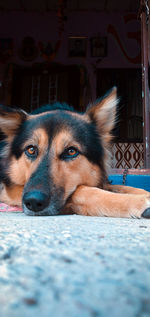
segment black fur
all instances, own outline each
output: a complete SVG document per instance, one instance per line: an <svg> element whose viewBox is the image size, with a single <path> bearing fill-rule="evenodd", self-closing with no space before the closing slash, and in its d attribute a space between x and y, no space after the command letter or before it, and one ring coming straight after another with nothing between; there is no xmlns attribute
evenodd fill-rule
<svg viewBox="0 0 150 317"><path fill-rule="evenodd" d="M7 106L5 111L9 113L17 111L22 117L22 121L16 132L14 139L11 145L11 149L10 158L13 154L18 160L22 154L24 150L23 146L24 142L29 140L33 130L39 127L45 129L49 137L49 145L50 145L55 135L60 131L62 127L66 129L70 129L74 136L75 140L81 144L83 149L83 153L82 154L86 156L88 160L97 165L99 165L104 174L103 177L106 177L104 168L103 163L103 159L104 153L100 138L96 130L95 124L91 121L89 123L83 120L76 117L71 115L74 109L66 104L57 103L53 105L46 105L36 110L31 113L32 115L41 113L41 116L37 117L30 120L25 120L26 115L19 110L10 109ZM9 158L6 165L6 161L0 159L0 168L1 172L0 181L8 185L12 183L7 172L7 168L9 164ZM0 147L0 153L3 153L4 148L7 144L5 137L2 132L1 136ZM3 113L5 107L2 107L1 110ZM56 114L55 109L57 112Z"/></svg>
<svg viewBox="0 0 150 317"><path fill-rule="evenodd" d="M51 144L53 137L60 131L62 127L66 127L66 129L70 128L74 135L75 140L83 146L84 150L84 154L91 162L95 164L100 165L103 160L103 149L100 138L93 123L88 123L77 118L72 116L69 112L61 110L55 114L50 112L42 115L43 116L32 120L24 122L20 127L19 133L15 137L11 149L12 153L16 158L20 157L23 151L22 144L31 137L30 135L34 129L41 127L46 130L49 137L49 144Z"/></svg>

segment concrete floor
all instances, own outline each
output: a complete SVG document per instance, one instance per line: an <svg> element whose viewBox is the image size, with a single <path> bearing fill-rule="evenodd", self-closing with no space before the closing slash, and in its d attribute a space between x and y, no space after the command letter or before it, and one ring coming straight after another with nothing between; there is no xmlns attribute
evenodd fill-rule
<svg viewBox="0 0 150 317"><path fill-rule="evenodd" d="M142 219L122 219L87 217L74 215L49 217L29 217L19 213L0 213L0 317L110 317L150 317L150 220Z"/></svg>

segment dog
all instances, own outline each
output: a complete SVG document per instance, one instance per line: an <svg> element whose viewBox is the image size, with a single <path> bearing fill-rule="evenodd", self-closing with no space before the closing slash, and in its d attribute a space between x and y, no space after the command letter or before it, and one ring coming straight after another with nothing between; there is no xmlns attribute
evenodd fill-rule
<svg viewBox="0 0 150 317"><path fill-rule="evenodd" d="M40 109L28 115L25 111L4 106L0 106L0 129L1 133L0 150L0 201L9 205L15 205L22 206L23 210L26 215L37 216L55 215L67 213L75 213L80 215L95 216L126 217L141 217L150 218L150 193L142 189L135 188L117 185L108 184L109 151L112 138L112 130L115 124L116 112L118 102L116 86L103 97L87 107L87 109L84 113L80 113L74 110L66 104L62 104L57 103Z"/></svg>

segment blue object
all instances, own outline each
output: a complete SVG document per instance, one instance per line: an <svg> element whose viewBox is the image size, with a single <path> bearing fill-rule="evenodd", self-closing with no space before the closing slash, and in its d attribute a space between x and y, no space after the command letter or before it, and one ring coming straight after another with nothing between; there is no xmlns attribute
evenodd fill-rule
<svg viewBox="0 0 150 317"><path fill-rule="evenodd" d="M128 186L133 186L131 187L146 189L144 190L150 191L150 175L127 175L125 185ZM123 185L123 175L119 174L112 174L114 175L109 175L109 179L112 183L113 184L119 185Z"/></svg>

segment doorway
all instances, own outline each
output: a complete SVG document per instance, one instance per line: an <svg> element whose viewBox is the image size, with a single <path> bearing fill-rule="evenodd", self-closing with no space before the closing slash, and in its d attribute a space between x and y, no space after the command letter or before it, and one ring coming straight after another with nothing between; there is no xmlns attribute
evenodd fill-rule
<svg viewBox="0 0 150 317"><path fill-rule="evenodd" d="M104 95L106 92L114 86L117 86L118 96L120 100L118 108L117 118L118 118L116 127L114 131L115 136L117 142L130 142L128 143L137 142L143 142L143 122L142 99L142 76L141 69L98 69L97 74L97 97Z"/></svg>
<svg viewBox="0 0 150 317"><path fill-rule="evenodd" d="M79 110L80 88L80 73L79 69L76 65L66 66L54 63L54 64L45 65L41 64L28 68L18 67L14 68L13 72L12 85L12 94L11 105L19 107L24 109L25 111L30 112L36 109L45 104L52 104L58 101L61 102L65 102L75 107L75 109Z"/></svg>

